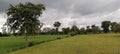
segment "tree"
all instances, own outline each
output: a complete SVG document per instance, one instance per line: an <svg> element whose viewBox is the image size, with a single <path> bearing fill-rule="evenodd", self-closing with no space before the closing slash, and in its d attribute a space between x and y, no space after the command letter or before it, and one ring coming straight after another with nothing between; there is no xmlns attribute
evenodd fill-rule
<svg viewBox="0 0 120 54"><path fill-rule="evenodd" d="M38 18L40 17L42 13L45 9L45 6L42 4L33 4L29 2L24 3L26 4L18 3L20 4L16 5L15 6L10 4L10 6L8 10L7 9L7 14L8 18L6 23L5 24L11 28L11 32L12 31L15 33L16 30L20 30L19 31L26 34L26 46L27 48L29 44L28 41L28 35L33 34L38 30L39 30L40 26L40 23Z"/></svg>
<svg viewBox="0 0 120 54"><path fill-rule="evenodd" d="M120 32L120 23L112 22L111 25L111 30L114 32Z"/></svg>
<svg viewBox="0 0 120 54"><path fill-rule="evenodd" d="M111 22L111 31L113 31L114 32L116 28L114 27L119 23L115 22Z"/></svg>
<svg viewBox="0 0 120 54"><path fill-rule="evenodd" d="M65 34L68 34L70 32L70 28L68 27L66 28L62 28L62 32Z"/></svg>
<svg viewBox="0 0 120 54"><path fill-rule="evenodd" d="M73 25L71 29L71 32L75 32L77 35L79 32L79 28L75 25Z"/></svg>
<svg viewBox="0 0 120 54"><path fill-rule="evenodd" d="M52 28L47 27L43 28L43 31L41 31L47 34L50 33L51 29Z"/></svg>
<svg viewBox="0 0 120 54"><path fill-rule="evenodd" d="M86 34L86 32L85 28L81 28L80 30L80 34Z"/></svg>
<svg viewBox="0 0 120 54"><path fill-rule="evenodd" d="M91 28L92 33L100 33L101 31L99 27L95 25L92 25Z"/></svg>
<svg viewBox="0 0 120 54"><path fill-rule="evenodd" d="M92 32L90 26L85 27L87 28L86 31L87 33L91 33Z"/></svg>
<svg viewBox="0 0 120 54"><path fill-rule="evenodd" d="M104 32L106 33L110 31L109 30L111 22L109 21L103 21L102 24L101 28L102 27Z"/></svg>
<svg viewBox="0 0 120 54"><path fill-rule="evenodd" d="M51 29L50 32L50 34L56 34L56 29Z"/></svg>
<svg viewBox="0 0 120 54"><path fill-rule="evenodd" d="M58 33L59 28L61 25L61 23L57 21L58 22L56 22L53 24L55 28L56 26L56 32Z"/></svg>

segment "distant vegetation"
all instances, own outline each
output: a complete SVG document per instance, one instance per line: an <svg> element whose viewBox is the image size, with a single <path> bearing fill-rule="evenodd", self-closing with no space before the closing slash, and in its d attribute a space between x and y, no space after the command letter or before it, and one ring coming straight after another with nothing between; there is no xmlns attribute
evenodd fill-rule
<svg viewBox="0 0 120 54"><path fill-rule="evenodd" d="M53 25L55 27L55 29L54 28L46 27L41 30L39 28L40 32L39 33L35 33L34 35L38 35L38 34L45 35L49 34L50 35L51 34L52 35L52 34L59 34L60 35L64 34L64 35L69 35L70 33L75 33L77 35L77 34L100 34L100 33L111 33L112 32L112 33L120 33L120 23L117 23L117 22L104 21L101 23L101 27L95 25L88 26L80 28L77 25L74 25L70 28L70 27L63 28L61 29L62 31L59 31L59 28L61 24L60 22L57 21L57 22L54 23ZM4 36L4 34L8 36L10 33L7 34L7 32L4 31L4 33L0 33L1 34L1 36ZM14 35L24 35L24 34L20 34L16 32L16 33L14 33ZM58 25L57 24L58 23ZM12 33L13 34L13 33ZM3 35L2 34L3 34Z"/></svg>
<svg viewBox="0 0 120 54"><path fill-rule="evenodd" d="M58 28L60 25L57 27L55 27L55 24L56 24L58 24L56 22L53 24L55 28L57 29L51 28L47 28L49 27L43 28L43 31L39 34L68 34L73 33L71 34L75 33L76 35L79 34L95 34L108 33L112 32L115 33L120 33L120 23L108 21L104 21L101 23L101 27L94 25L96 24L93 25L80 28L76 25L74 25L70 28L71 27L62 28L61 30L63 31L58 31ZM59 23L61 24L60 21Z"/></svg>

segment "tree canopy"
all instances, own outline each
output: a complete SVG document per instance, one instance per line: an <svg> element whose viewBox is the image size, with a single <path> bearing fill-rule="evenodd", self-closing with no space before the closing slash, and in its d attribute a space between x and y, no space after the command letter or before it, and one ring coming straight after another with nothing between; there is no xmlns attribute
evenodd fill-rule
<svg viewBox="0 0 120 54"><path fill-rule="evenodd" d="M58 30L60 29L58 29L61 25L61 23L57 21L58 22L56 22L53 24L55 28L56 26L56 31L58 34Z"/></svg>
<svg viewBox="0 0 120 54"><path fill-rule="evenodd" d="M103 21L102 24L103 31L106 33L109 32L110 28L109 30L111 23L110 21Z"/></svg>
<svg viewBox="0 0 120 54"><path fill-rule="evenodd" d="M24 3L26 4L19 3L18 5L12 5L10 4L8 11L7 9L7 14L8 18L6 24L6 25L10 27L12 32L16 32L14 31L18 30L23 33L30 33L28 34L38 32L35 30L39 30L40 26L40 23L38 18L40 17L42 13L45 9L45 6L42 4L33 4L29 2Z"/></svg>

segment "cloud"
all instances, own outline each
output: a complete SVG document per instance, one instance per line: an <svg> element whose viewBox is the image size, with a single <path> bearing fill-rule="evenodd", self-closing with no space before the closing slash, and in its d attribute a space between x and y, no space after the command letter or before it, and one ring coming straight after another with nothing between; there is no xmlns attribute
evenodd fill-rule
<svg viewBox="0 0 120 54"><path fill-rule="evenodd" d="M3 13L6 12L4 11L8 9L9 5L9 3L14 4L14 5L20 3L20 2L23 3L27 1L29 1L36 4L40 3L45 4L46 8L46 12L45 10L43 14L41 18L40 16L40 20L44 23L45 23L44 28L45 26L48 27L53 27L53 23L56 21L60 21L62 23L62 27L67 27L73 25L74 22L76 22L76 24L80 27L84 27L88 25L96 24L96 25L100 26L100 23L103 21L107 20L120 22L119 19L120 21L120 0L0 0L0 13L1 13L0 17L1 21L4 18L2 12ZM0 25L2 25L4 22L3 21ZM4 21L6 19L3 20Z"/></svg>
<svg viewBox="0 0 120 54"><path fill-rule="evenodd" d="M5 16L6 18L5 13L0 13L0 33L2 31L1 28L2 28L4 23L5 23L6 19Z"/></svg>
<svg viewBox="0 0 120 54"><path fill-rule="evenodd" d="M110 1L104 0L51 0L47 1L49 0L43 0L45 1L42 0L41 3L44 3L48 8L52 8L57 10L61 12L63 12L67 14L71 13L76 14L83 15L87 15L97 13L111 12L117 10L120 6L120 2L119 4L120 1L118 0L108 0Z"/></svg>
<svg viewBox="0 0 120 54"><path fill-rule="evenodd" d="M9 3L16 4L21 3L19 2L23 3L27 1L30 1L34 3L41 3L46 4L44 5L48 8L46 9L51 9L51 8L61 12L68 13L66 14L72 13L77 14L86 15L94 13L107 12L115 11L116 10L120 7L120 2L119 4L120 0L108 0L110 1L104 0L1 0L0 2L1 6L3 9L3 10L7 8Z"/></svg>

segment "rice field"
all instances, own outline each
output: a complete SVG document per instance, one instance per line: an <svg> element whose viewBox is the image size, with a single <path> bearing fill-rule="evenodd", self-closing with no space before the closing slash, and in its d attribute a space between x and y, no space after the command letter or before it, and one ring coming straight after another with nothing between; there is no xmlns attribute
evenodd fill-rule
<svg viewBox="0 0 120 54"><path fill-rule="evenodd" d="M12 36L10 37L0 37L0 54L7 54L7 53L17 49L22 48L25 46L25 36ZM29 42L31 42L35 44L38 44L42 42L56 40L59 36L59 38L63 38L67 35L39 35L35 36L29 36Z"/></svg>
<svg viewBox="0 0 120 54"><path fill-rule="evenodd" d="M72 37L67 38L53 41L49 42L48 42L41 44L35 46L20 50L9 53L10 54L120 54L120 34L93 34L89 35L79 35Z"/></svg>

